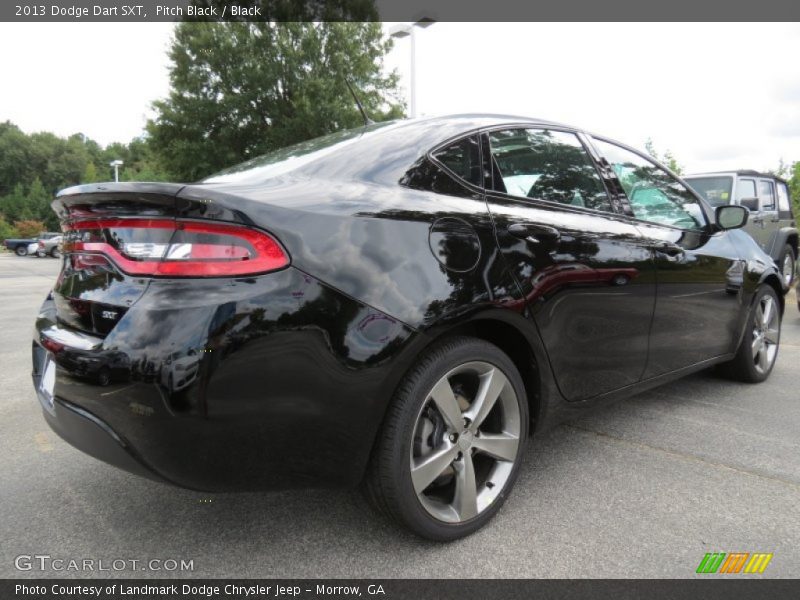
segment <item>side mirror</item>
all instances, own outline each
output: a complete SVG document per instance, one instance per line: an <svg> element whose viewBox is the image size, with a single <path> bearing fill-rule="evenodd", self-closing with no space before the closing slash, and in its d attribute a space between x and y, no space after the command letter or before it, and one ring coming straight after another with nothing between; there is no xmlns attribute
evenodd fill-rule
<svg viewBox="0 0 800 600"><path fill-rule="evenodd" d="M747 224L749 213L748 209L743 206L729 205L716 207L715 217L716 225L720 230L728 230L740 228Z"/></svg>
<svg viewBox="0 0 800 600"><path fill-rule="evenodd" d="M757 197L753 197L749 198L744 198L739 200L739 205L746 208L751 211L755 212L759 211L759 201Z"/></svg>

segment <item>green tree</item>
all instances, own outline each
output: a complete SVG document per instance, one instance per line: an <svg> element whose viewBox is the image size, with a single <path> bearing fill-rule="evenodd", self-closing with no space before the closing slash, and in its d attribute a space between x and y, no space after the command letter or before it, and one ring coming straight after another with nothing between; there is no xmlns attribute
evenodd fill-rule
<svg viewBox="0 0 800 600"><path fill-rule="evenodd" d="M17 183L9 194L0 199L0 212L8 221L13 222L20 220L32 218L35 215L28 205L27 200L27 195L21 182Z"/></svg>
<svg viewBox="0 0 800 600"><path fill-rule="evenodd" d="M16 229L5 219L0 216L0 240L5 240L5 239L18 237L18 233Z"/></svg>
<svg viewBox="0 0 800 600"><path fill-rule="evenodd" d="M669 169L680 176L683 172L683 167L678 162L670 150L667 150L661 155L656 151L655 146L651 138L648 138L645 143L645 149L649 155L669 168Z"/></svg>
<svg viewBox="0 0 800 600"><path fill-rule="evenodd" d="M783 157L781 157L777 168L769 170L769 173L781 178L787 178L790 174L790 169L788 164L784 161Z"/></svg>
<svg viewBox="0 0 800 600"><path fill-rule="evenodd" d="M28 136L9 120L0 124L0 197L9 194L17 183L31 181L33 174L33 167L31 163L32 155L32 143Z"/></svg>
<svg viewBox="0 0 800 600"><path fill-rule="evenodd" d="M796 218L800 219L800 161L793 163L791 171L791 177L788 181L789 189L794 206L794 214Z"/></svg>
<svg viewBox="0 0 800 600"><path fill-rule="evenodd" d="M26 205L36 219L44 222L47 230L53 230L58 228L58 220L51 208L52 194L47 191L38 177L36 177L30 187L26 199Z"/></svg>
<svg viewBox="0 0 800 600"><path fill-rule="evenodd" d="M93 162L89 162L86 166L83 174L81 179L81 183L93 183L99 181L98 176L97 168Z"/></svg>
<svg viewBox="0 0 800 600"><path fill-rule="evenodd" d="M383 38L380 22L309 22L276 22L223 23L185 22L177 26L169 55L172 62L170 73L171 91L168 98L154 103L157 115L147 126L152 147L160 158L159 164L181 180L195 180L223 168L274 149L341 129L359 126L363 121L345 83L345 78L351 83L370 117L376 121L402 116L403 106L397 99L397 75L382 73L382 60L391 47L391 41Z"/></svg>

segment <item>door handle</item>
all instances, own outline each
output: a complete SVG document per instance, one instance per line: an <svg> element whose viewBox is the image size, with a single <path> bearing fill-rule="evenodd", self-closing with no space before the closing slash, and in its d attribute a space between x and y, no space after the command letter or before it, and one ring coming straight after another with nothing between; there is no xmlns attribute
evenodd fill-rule
<svg viewBox="0 0 800 600"><path fill-rule="evenodd" d="M552 227L544 225L521 223L515 223L508 226L507 232L515 237L522 239L534 244L539 244L543 242L555 243L559 241L561 237L560 232L556 229Z"/></svg>

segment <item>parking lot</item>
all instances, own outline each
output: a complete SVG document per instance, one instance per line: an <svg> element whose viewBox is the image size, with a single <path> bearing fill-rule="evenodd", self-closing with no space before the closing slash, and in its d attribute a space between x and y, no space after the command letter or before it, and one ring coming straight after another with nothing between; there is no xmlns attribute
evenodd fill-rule
<svg viewBox="0 0 800 600"><path fill-rule="evenodd" d="M47 428L30 382L30 335L39 304L56 279L58 260L22 258L0 253L0 358L0 507L0 577L90 576L94 573L20 572L13 565L18 555L43 554L66 559L184 559L193 561L194 571L182 575L201 577L442 577L465 578L614 577L691 577L706 552L769 552L775 554L763 577L796 577L800 554L800 320L793 292L787 303L780 354L772 377L762 385L736 384L704 372L629 399L538 437L530 446L516 489L496 519L473 536L446 546L424 542L392 526L373 514L357 491L296 491L269 493L208 495L174 488L126 474L80 453L61 440ZM93 575L180 577L179 572L127 570Z"/></svg>

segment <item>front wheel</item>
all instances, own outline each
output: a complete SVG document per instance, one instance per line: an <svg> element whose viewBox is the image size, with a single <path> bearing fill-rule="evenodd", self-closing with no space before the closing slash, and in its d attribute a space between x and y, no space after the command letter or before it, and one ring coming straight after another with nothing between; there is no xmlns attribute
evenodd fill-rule
<svg viewBox="0 0 800 600"><path fill-rule="evenodd" d="M757 293L751 313L748 318L741 344L734 359L723 366L724 371L731 377L745 382L758 383L767 379L773 369L777 356L780 342L781 310L778 295L770 285L763 285Z"/></svg>
<svg viewBox="0 0 800 600"><path fill-rule="evenodd" d="M470 534L482 527L494 516L511 490L516 479L528 432L528 406L523 382L513 362L496 346L475 338L455 337L441 344L423 356L401 384L390 407L371 461L365 484L368 498L384 513L422 537L437 541L450 541Z"/></svg>

